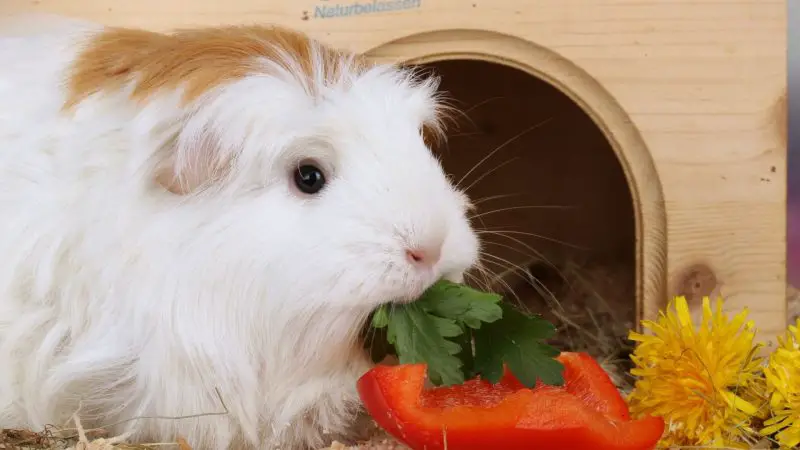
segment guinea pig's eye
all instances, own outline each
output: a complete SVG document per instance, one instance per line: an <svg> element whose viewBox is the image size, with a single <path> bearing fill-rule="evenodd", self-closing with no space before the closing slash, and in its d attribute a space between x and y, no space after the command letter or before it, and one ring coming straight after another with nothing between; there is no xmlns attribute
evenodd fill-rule
<svg viewBox="0 0 800 450"><path fill-rule="evenodd" d="M306 194L316 194L323 188L326 182L324 174L322 170L318 166L313 163L302 163L295 169L294 176L294 183L300 191Z"/></svg>

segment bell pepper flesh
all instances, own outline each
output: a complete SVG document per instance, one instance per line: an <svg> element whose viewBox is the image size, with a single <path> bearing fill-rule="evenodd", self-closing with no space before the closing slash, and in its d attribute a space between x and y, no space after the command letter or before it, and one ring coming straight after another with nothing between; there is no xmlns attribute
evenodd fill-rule
<svg viewBox="0 0 800 450"><path fill-rule="evenodd" d="M589 354L582 352L563 352L556 358L565 366L564 375L566 391L580 398L584 403L597 411L618 419L629 420L630 416L628 405L604 369Z"/></svg>
<svg viewBox="0 0 800 450"><path fill-rule="evenodd" d="M560 387L539 384L533 389L526 389L508 370L497 385L477 378L456 386L424 389L426 366L422 364L375 367L358 381L358 390L365 407L377 423L396 438L414 450L476 450L481 449L526 450L653 450L664 431L664 419L653 417L630 421L627 405L605 372L588 354L563 353L558 359L564 364L565 385Z"/></svg>

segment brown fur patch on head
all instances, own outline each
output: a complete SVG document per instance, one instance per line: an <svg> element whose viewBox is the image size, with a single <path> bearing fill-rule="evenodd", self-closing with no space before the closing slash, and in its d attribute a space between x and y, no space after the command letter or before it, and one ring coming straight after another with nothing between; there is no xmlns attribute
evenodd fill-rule
<svg viewBox="0 0 800 450"><path fill-rule="evenodd" d="M294 71L300 69L296 76L311 78L315 69L312 64L312 41L302 33L278 27L256 26L230 26L226 27L180 30L170 34L164 34L137 29L111 28L90 39L74 63L68 79L68 97L64 108L70 108L96 92L119 89L134 81L132 99L143 100L163 89L185 88L183 101L190 102L211 89L265 69L257 64L258 58L265 58ZM347 53L319 45L322 66L315 70L321 70L327 80L335 79L340 73ZM362 58L354 57L355 69L366 68L366 63ZM289 68L283 54L294 55L293 67ZM313 89L314 83L304 83Z"/></svg>
<svg viewBox="0 0 800 450"><path fill-rule="evenodd" d="M319 82L329 83L341 76L344 69L362 71L369 67L363 57L321 45L301 33L275 26L228 26L220 27L179 30L169 34L126 28L110 28L88 40L69 72L67 82L68 94L63 109L68 110L95 93L116 91L132 87L131 100L143 101L164 90L182 89L184 105L215 88L253 74L266 73L271 69L262 61L267 60L290 72L307 90L309 95L314 95ZM213 136L205 136L192 151L197 154L197 161L190 167L176 170L174 150L166 148L156 156L159 160L154 177L156 183L169 191L179 195L187 195L201 187L213 184L224 176L230 168L231 157L221 155Z"/></svg>

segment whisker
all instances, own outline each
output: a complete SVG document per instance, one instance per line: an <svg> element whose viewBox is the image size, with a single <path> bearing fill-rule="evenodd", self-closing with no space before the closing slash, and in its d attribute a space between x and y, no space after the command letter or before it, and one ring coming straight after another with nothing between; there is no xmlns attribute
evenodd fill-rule
<svg viewBox="0 0 800 450"><path fill-rule="evenodd" d="M484 251L481 255L488 256L502 260L509 264L513 265L522 271L526 276L524 278L537 292L541 296L551 305L555 305L562 310L564 309L560 302L554 293L531 273L529 268L524 268L509 261L492 254ZM542 261L553 268L562 279L566 279L565 274L554 264L542 254L534 249L528 248L539 256L539 258L533 258L537 261ZM492 280L495 283L502 281L505 276L516 273L515 269L499 275L496 279ZM513 250L518 250L511 246L506 246L502 244L490 241L486 243L509 248ZM508 286L507 282L504 283Z"/></svg>
<svg viewBox="0 0 800 450"><path fill-rule="evenodd" d="M475 218L506 211L528 209L565 209L574 208L569 206L555 205L530 205L526 206L518 206L502 208L489 211L477 214L470 217L471 218Z"/></svg>
<svg viewBox="0 0 800 450"><path fill-rule="evenodd" d="M456 133L448 135L449 138L454 138L463 137L474 136L483 134L483 133L479 131L475 131L475 132Z"/></svg>
<svg viewBox="0 0 800 450"><path fill-rule="evenodd" d="M504 263L509 266L504 274L498 274L494 281L498 283L501 282L510 288L510 286L503 278L510 273L512 274L518 271L525 275L525 279L531 284L540 282L530 273L529 269L525 268L506 259L490 253L484 252L481 255ZM520 305L528 311L530 306L526 304L517 296Z"/></svg>
<svg viewBox="0 0 800 450"><path fill-rule="evenodd" d="M513 157L481 175L468 186L461 191L467 192L485 178L489 175L498 170L504 166L520 158L518 157Z"/></svg>
<svg viewBox="0 0 800 450"><path fill-rule="evenodd" d="M487 268L485 268L481 262L482 261L478 261L475 268L482 277L483 282L484 286L483 290L491 292L491 285L490 280L492 275Z"/></svg>
<svg viewBox="0 0 800 450"><path fill-rule="evenodd" d="M471 273L465 271L464 276L465 284L469 284L470 282L476 285L477 288L483 290L483 288L475 275Z"/></svg>
<svg viewBox="0 0 800 450"><path fill-rule="evenodd" d="M534 253L535 256L539 256L541 259L543 261L549 265L554 269L558 271L559 269L542 253L523 241L513 237L512 236L498 235L499 237L503 237L512 241L524 247ZM485 242L490 243L496 245L502 245L502 244L492 241L485 240Z"/></svg>
<svg viewBox="0 0 800 450"><path fill-rule="evenodd" d="M505 234L514 234L530 236L560 244L574 249L581 250L588 250L588 248L568 243L554 238L550 238L545 236L533 233L527 232L518 231L510 230L501 230L483 229L476 232L479 234L489 234L502 236Z"/></svg>
<svg viewBox="0 0 800 450"><path fill-rule="evenodd" d="M487 160L504 148L523 136L529 132L539 128L552 120L552 118L549 118L524 130L511 138L507 140L499 146L494 150L489 153L477 163L465 174L461 178L455 186L460 186L463 181L482 164Z"/></svg>
<svg viewBox="0 0 800 450"><path fill-rule="evenodd" d="M534 281L530 284L544 300L552 307L554 307L562 311L565 311L565 309L554 293L542 282L537 278L532 276L530 280Z"/></svg>
<svg viewBox="0 0 800 450"><path fill-rule="evenodd" d="M491 276L494 283L500 284L501 288L507 293L514 297L518 304L523 304L520 298L509 284L495 274ZM498 262L489 260L484 262L487 264L491 264L499 267L505 271L508 267ZM496 292L495 290L491 290L491 292Z"/></svg>
<svg viewBox="0 0 800 450"><path fill-rule="evenodd" d="M477 205L485 202L498 199L511 197L515 196L524 195L519 193L517 194L507 194L495 195L482 198L471 202L473 205Z"/></svg>
<svg viewBox="0 0 800 450"><path fill-rule="evenodd" d="M485 222L482 217L477 217L477 219L480 223L484 230L488 228ZM474 205L473 206L474 208Z"/></svg>
<svg viewBox="0 0 800 450"><path fill-rule="evenodd" d="M480 253L482 257L491 258L497 262L504 263L503 268L503 272L495 274L495 279L500 279L504 278L509 274L513 274L518 271L525 272L525 269L518 265L513 263L506 259L485 251Z"/></svg>
<svg viewBox="0 0 800 450"><path fill-rule="evenodd" d="M493 241L485 240L486 244L505 248L516 252L526 257L530 258L529 265L535 263L542 262L554 269L562 279L566 280L566 274L564 274L562 270L553 263L542 253L532 248L529 249L533 252L533 254L529 254L514 246Z"/></svg>
<svg viewBox="0 0 800 450"><path fill-rule="evenodd" d="M459 111L462 116L473 126L476 126L475 122L472 119L468 114L473 111L484 105L489 103L495 100L503 99L505 97L491 97L475 104L468 108ZM485 134L481 131L477 131L470 133L460 133L451 135L448 137L460 137L474 135L478 135Z"/></svg>
<svg viewBox="0 0 800 450"><path fill-rule="evenodd" d="M521 299L516 293L514 289L512 288L510 284L501 279L498 279L502 290L508 293L513 296L516 301L517 305L524 305L524 304Z"/></svg>
<svg viewBox="0 0 800 450"><path fill-rule="evenodd" d="M533 275L530 270L526 270L524 279L550 307L564 311L563 305L560 302L554 292L553 292L540 280Z"/></svg>
<svg viewBox="0 0 800 450"><path fill-rule="evenodd" d="M488 278L487 281L489 284L491 292L497 292L497 289L492 288L495 284L503 282L501 273L504 273L512 270L508 265L509 263L504 260L495 258L487 259L487 257L491 258L493 255L481 252L481 263L482 263ZM501 272L494 272L486 268L486 264L490 264L499 268ZM503 285L508 288L510 291L513 290L508 284Z"/></svg>
<svg viewBox="0 0 800 450"><path fill-rule="evenodd" d="M525 276L526 280L532 278L532 274L530 273L529 269L519 264L512 262L505 258L499 256L492 253L487 252L483 252L481 256L489 257L507 264L507 269L505 273L499 274L498 273L497 278L503 278L507 275L516 273L518 271Z"/></svg>
<svg viewBox="0 0 800 450"><path fill-rule="evenodd" d="M475 108L471 107L467 109L463 109L453 104L448 104L446 107L446 111L451 114L447 116L455 126L456 129L461 129L462 127L458 119L454 116L459 116L474 128L477 129L477 125L467 113L471 111ZM473 134L481 134L480 131L472 133L460 133L448 134L447 138L463 136ZM450 97L450 103L463 103L463 102Z"/></svg>
<svg viewBox="0 0 800 450"><path fill-rule="evenodd" d="M491 97L479 102L468 108L464 110L465 114L473 111L493 101L505 99L507 97L497 96L495 97Z"/></svg>
<svg viewBox="0 0 800 450"><path fill-rule="evenodd" d="M479 290L484 291L488 291L488 286L485 285L483 281L479 279L476 275L469 273L465 273L465 279L472 281L477 287Z"/></svg>

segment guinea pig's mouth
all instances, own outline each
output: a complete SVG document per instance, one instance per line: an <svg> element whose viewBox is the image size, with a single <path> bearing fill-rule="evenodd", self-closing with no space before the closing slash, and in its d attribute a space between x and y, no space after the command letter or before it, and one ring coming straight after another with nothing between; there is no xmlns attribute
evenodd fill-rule
<svg viewBox="0 0 800 450"><path fill-rule="evenodd" d="M382 306L390 308L396 305L403 305L413 303L421 297L425 291L425 289L419 289L407 295L398 297L391 300L381 303Z"/></svg>
<svg viewBox="0 0 800 450"><path fill-rule="evenodd" d="M382 302L380 304L387 307L391 307L394 305L402 305L412 303L420 299L428 289L435 285L438 281L447 280L447 277L435 278L429 278L425 278L416 280L403 286L402 292L395 296Z"/></svg>

